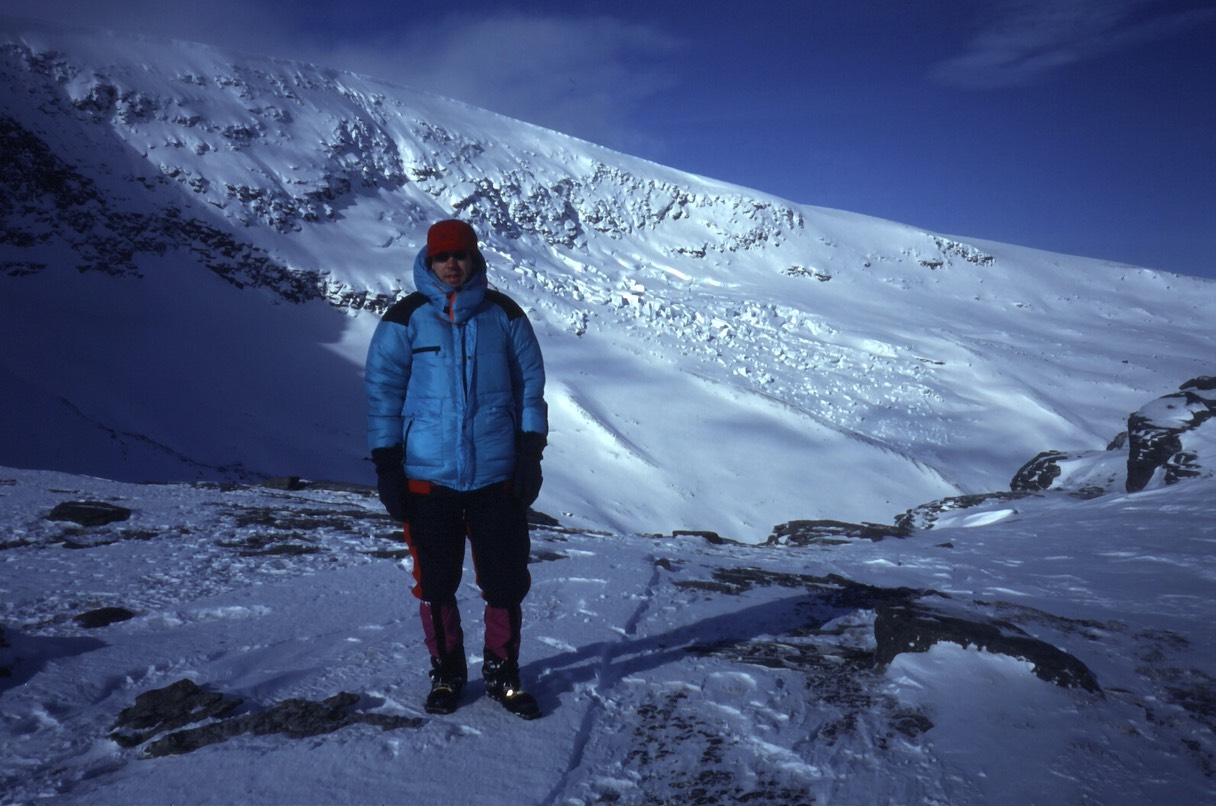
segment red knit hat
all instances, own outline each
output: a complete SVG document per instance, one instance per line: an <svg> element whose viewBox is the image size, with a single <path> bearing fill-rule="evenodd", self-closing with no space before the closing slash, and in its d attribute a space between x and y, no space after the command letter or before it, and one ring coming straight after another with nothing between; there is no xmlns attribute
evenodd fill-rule
<svg viewBox="0 0 1216 806"><path fill-rule="evenodd" d="M465 222L454 219L439 221L429 228L427 238L427 256L428 262L433 255L449 252L455 252L464 251L474 255L478 254L477 236L473 228Z"/></svg>

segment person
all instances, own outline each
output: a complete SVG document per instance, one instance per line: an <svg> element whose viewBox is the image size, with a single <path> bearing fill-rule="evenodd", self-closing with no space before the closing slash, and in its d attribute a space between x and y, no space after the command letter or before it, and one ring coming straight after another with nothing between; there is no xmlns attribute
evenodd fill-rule
<svg viewBox="0 0 1216 806"><path fill-rule="evenodd" d="M484 650L482 672L486 694L525 719L540 716L536 699L521 688L519 665L523 601L530 588L528 513L542 486L541 462L548 431L543 358L532 325L521 307L505 294L489 288L485 263L474 228L464 221L449 218L432 225L412 267L416 290L389 308L377 326L369 346L364 374L368 405L368 443L376 470L380 498L389 515L404 524L426 646L430 654L432 687L424 706L431 713L451 713L457 706L468 674L457 592L462 576L466 538L471 548L476 581L484 600Z"/></svg>

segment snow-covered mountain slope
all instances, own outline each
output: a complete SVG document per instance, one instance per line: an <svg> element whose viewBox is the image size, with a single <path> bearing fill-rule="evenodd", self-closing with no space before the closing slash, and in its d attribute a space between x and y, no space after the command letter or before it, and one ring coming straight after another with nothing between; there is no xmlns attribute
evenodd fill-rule
<svg viewBox="0 0 1216 806"><path fill-rule="evenodd" d="M1006 488L1018 467L1043 450L1099 450L1126 426L1127 415L1188 379L1213 373L1216 283L925 231L863 216L804 205L672 170L421 92L318 66L227 53L199 45L40 27L9 20L0 25L0 147L3 151L0 325L4 338L0 416L14 432L0 447L0 463L132 479L247 478L270 474L366 481L360 375L363 352L379 311L408 288L409 264L432 220L459 214L481 231L493 282L528 309L547 353L552 430L540 507L571 524L626 530L708 529L745 540L764 540L775 522L815 517L881 521L912 505L949 495Z"/></svg>
<svg viewBox="0 0 1216 806"><path fill-rule="evenodd" d="M561 804L623 803L882 804L1195 804L1216 802L1212 585L1216 569L1216 479L1208 477L1136 494L1116 493L1085 501L1055 491L945 514L929 529L879 541L843 536L806 545L716 545L696 537L593 534L543 526L533 530L532 592L524 606L523 674L546 716L523 723L481 694L477 595L469 569L461 592L473 672L463 706L452 716L425 715L426 659L403 543L373 494L313 486L292 490L222 485L134 485L48 472L0 468L0 803L474 803ZM100 502L73 513L68 503Z"/></svg>

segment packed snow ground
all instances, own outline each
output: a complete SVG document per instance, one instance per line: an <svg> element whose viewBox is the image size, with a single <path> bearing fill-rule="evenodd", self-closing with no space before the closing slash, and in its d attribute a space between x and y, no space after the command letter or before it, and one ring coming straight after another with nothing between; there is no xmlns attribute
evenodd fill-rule
<svg viewBox="0 0 1216 806"><path fill-rule="evenodd" d="M475 672L462 709L447 718L424 714L425 656L400 541L373 496L358 490L127 484L50 472L0 469L0 610L14 675L0 681L0 786L4 803L488 803L587 804L601 802L909 804L1202 803L1216 798L1213 583L1216 578L1216 480L1204 478L1137 494L1111 493L1088 501L1053 493L943 513L933 529L875 542L859 539L803 547L716 545L701 538L535 528L532 591L525 605L524 672L546 715L524 723L482 696ZM250 733L179 755L152 758L108 739L117 718L140 694L185 679L244 702L236 714L254 714L292 697L319 702L346 690L359 696L354 712L416 718L410 726L354 725L306 738ZM1077 657L1095 674L1101 691L1063 688L1039 678L1026 660L947 643L875 667L874 609L842 594L856 584L893 596L902 589L954 616L1002 620ZM89 528L44 519L56 504L99 499L132 509L127 521ZM480 613L468 572L462 599L474 671ZM134 618L87 630L74 617L101 607L128 607Z"/></svg>

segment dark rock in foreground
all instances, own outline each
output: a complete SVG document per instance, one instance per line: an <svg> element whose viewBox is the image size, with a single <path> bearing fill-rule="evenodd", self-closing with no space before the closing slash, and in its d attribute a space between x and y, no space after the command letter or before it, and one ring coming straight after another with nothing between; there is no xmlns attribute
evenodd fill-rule
<svg viewBox="0 0 1216 806"><path fill-rule="evenodd" d="M85 527L100 526L129 519L133 513L130 509L106 502L96 501L63 502L53 508L46 518L52 521L69 521Z"/></svg>
<svg viewBox="0 0 1216 806"><path fill-rule="evenodd" d="M114 725L111 739L126 747L136 746L163 732L208 719L218 720L201 726L173 732L149 744L143 752L150 757L182 754L244 734L264 735L278 733L297 739L329 733L354 724L373 724L385 730L418 727L424 722L421 718L348 711L362 699L357 693L341 692L320 702L292 698L283 701L266 710L229 718L224 718L243 703L241 699L227 697L219 692L206 692L190 679L183 679L164 688L145 692L137 696L135 705L123 710Z"/></svg>

